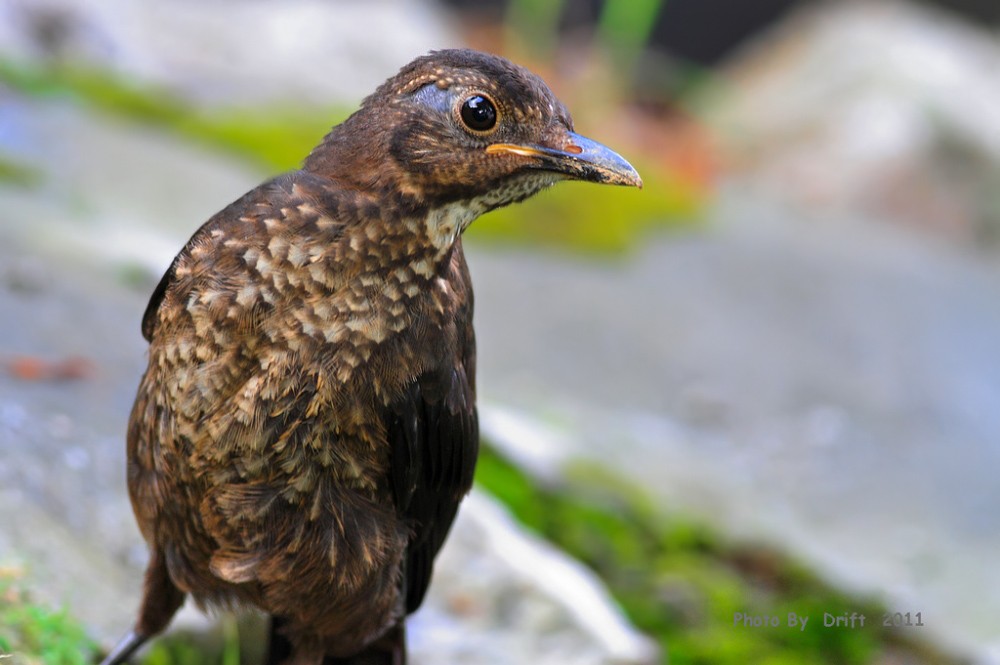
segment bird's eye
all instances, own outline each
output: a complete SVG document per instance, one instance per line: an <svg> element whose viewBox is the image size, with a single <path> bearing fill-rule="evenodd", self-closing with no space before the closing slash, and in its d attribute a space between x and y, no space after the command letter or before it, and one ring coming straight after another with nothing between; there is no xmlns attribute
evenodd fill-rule
<svg viewBox="0 0 1000 665"><path fill-rule="evenodd" d="M469 129L479 132L483 132L488 131L496 125L497 117L497 112L492 102L487 98L481 95L474 95L465 100L460 111L460 115L463 122Z"/></svg>

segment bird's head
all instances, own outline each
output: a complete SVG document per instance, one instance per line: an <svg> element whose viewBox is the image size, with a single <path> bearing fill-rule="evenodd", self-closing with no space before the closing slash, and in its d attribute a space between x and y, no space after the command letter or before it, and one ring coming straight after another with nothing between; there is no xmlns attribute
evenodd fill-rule
<svg viewBox="0 0 1000 665"><path fill-rule="evenodd" d="M359 188L394 191L418 205L435 206L466 202L474 211L469 220L486 211L524 199L563 179L642 187L638 172L621 156L601 144L575 133L569 112L539 77L503 58L471 50L441 50L416 59L377 89L347 121L335 128L306 161L305 168L330 175Z"/></svg>

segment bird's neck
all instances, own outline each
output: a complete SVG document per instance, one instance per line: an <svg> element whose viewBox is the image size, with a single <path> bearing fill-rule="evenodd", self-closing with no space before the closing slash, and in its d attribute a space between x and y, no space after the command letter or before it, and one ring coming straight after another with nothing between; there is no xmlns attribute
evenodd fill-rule
<svg viewBox="0 0 1000 665"><path fill-rule="evenodd" d="M366 218L377 212L381 225L397 226L424 248L433 247L435 259L443 259L450 253L458 238L474 219L492 207L484 198L458 199L430 196L410 181L378 141L362 144L356 137L372 134L352 127L353 117L332 130L304 161L303 170L335 184L336 188L356 202L354 206L359 212L367 210Z"/></svg>
<svg viewBox="0 0 1000 665"><path fill-rule="evenodd" d="M402 211L419 206L421 202L414 196L417 192L408 192L400 184L404 179L400 169L391 158L388 145L389 139L371 123L355 114L339 125L333 127L320 144L314 148L303 162L303 170L333 181L340 188L353 191L385 201Z"/></svg>

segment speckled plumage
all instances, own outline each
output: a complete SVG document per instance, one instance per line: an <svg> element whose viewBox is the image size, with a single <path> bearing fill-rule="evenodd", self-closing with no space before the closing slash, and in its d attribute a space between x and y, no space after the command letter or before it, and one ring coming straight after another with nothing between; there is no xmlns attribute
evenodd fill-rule
<svg viewBox="0 0 1000 665"><path fill-rule="evenodd" d="M537 77L502 59L470 51L441 51L414 61L367 98L359 111L333 130L297 170L264 183L214 216L194 234L157 286L143 320L143 334L150 342L148 367L141 381L128 429L128 485L137 521L152 553L135 633L107 662L121 662L138 643L163 629L187 593L201 605L253 605L275 616L283 662L308 664L381 648L389 662L403 662L402 620L420 605L430 579L432 562L470 485L478 446L472 289L459 235L478 214L524 198L564 177L638 185L638 175L603 154L583 162L574 148L569 114ZM471 93L488 96L500 120L486 135L462 126L460 106ZM503 146L541 146L553 155L531 157Z"/></svg>

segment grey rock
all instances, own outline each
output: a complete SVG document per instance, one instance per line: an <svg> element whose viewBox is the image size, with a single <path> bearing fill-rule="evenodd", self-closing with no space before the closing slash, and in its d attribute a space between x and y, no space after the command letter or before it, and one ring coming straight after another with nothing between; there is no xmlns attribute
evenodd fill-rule
<svg viewBox="0 0 1000 665"><path fill-rule="evenodd" d="M803 3L800 10L734 56L701 102L705 117L717 131L730 162L774 196L805 210L825 208L865 213L928 231L956 243L995 243L1000 236L1000 135L996 110L1000 104L1000 42L995 31L924 3L899 0Z"/></svg>
<svg viewBox="0 0 1000 665"><path fill-rule="evenodd" d="M443 14L433 4L409 0L340 0L333 2L314 0L201 2L197 0L170 0L159 2L131 2L127 0L1 0L0 5L0 53L23 61L86 64L179 92L191 100L229 105L266 102L286 104L356 102L412 58L432 49L459 45Z"/></svg>
<svg viewBox="0 0 1000 665"><path fill-rule="evenodd" d="M1000 504L995 477L1000 437L1000 309L1000 270L993 255L900 228L899 219L975 219L981 200L937 178L938 146L956 136L962 165L995 164L995 125L980 109L996 108L995 39L900 3L827 3L841 31L828 32L823 21L802 22L785 70L756 79L752 68L739 72L719 125L733 127L746 170L725 186L707 231L652 241L627 262L607 263L475 247L475 226L468 236L476 290L484 429L534 474L556 476L574 460L590 460L627 474L659 498L665 510L694 511L734 535L775 542L850 588L883 594L892 608L935 616L926 633L985 663L1000 662L998 541ZM117 448L143 351L136 329L144 298L108 284L114 263L139 263L156 275L201 220L257 182L261 175L157 134L123 128L58 107L31 102L0 141L23 135L47 137L54 149L29 151L48 178L41 193L2 191L0 235L19 240L0 265L28 255L46 267L20 269L18 281L55 299L34 304L23 290L4 296L3 350L86 353L96 339L118 340L104 361L127 378L75 388L0 383L0 426L12 431L0 444L28 459L14 482L52 515L72 515L72 532L89 539L89 505L104 505L109 552L136 571L141 561L123 499L65 501L44 493L46 475L86 498L74 479L82 467L121 462ZM80 159L74 141L92 131L94 136L83 171L65 171L65 160ZM453 617L443 612L416 619L435 633L447 633ZM898 68L899 52L948 66ZM936 97L934 79L962 91L949 100ZM950 235L966 241L979 235L978 221ZM918 165L901 180L885 168L899 163ZM939 194L956 206L953 217L935 212ZM120 467L105 473L107 488L121 487ZM913 208L894 207L893 190ZM970 183L988 172L972 167Z"/></svg>
<svg viewBox="0 0 1000 665"><path fill-rule="evenodd" d="M651 664L658 661L658 650L652 642L629 625L595 574L539 538L526 533L494 499L475 490L463 504L454 530L436 562L437 573L426 604L411 620L411 647L416 663L461 663L470 665L499 663L592 664Z"/></svg>
<svg viewBox="0 0 1000 665"><path fill-rule="evenodd" d="M1000 635L992 618L1000 613L1000 575L992 562L1000 548L1000 498L994 476L1000 462L1000 352L992 340L1000 338L1000 268L992 258L931 241L884 222L854 217L811 218L763 201L754 191L734 187L724 195L711 230L650 244L631 263L600 268L528 254L477 252L470 259L476 284L482 384L486 398L507 403L499 416L484 410L484 432L528 468L550 477L583 460L623 474L658 498L663 510L698 515L734 537L769 542L813 563L824 576L846 588L882 596L892 610L933 613L935 622L923 633L985 663L994 661ZM692 392L711 407L691 408Z"/></svg>

